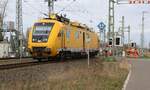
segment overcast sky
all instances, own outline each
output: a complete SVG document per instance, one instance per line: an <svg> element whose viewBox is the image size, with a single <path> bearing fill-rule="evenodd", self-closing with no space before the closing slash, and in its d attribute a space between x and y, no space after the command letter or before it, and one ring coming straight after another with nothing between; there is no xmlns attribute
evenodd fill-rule
<svg viewBox="0 0 150 90"><path fill-rule="evenodd" d="M108 0L75 0L77 1L71 0L57 0L59 1L55 2L55 12L59 12L63 14L67 14L67 17L72 19L72 20L87 24L89 26L95 28L96 33L99 30L95 27L97 26L99 22L103 22L107 24L108 24ZM150 41L150 26L150 5L135 5L123 4L121 5L115 5L115 30L117 31L121 23L120 23L122 15L123 16L125 16L125 24L126 26L131 25L131 39L136 42L139 43L140 43L141 22L142 18L142 11L146 11L149 12L145 14L145 46L147 46ZM44 0L23 0L23 19L24 31L26 31L27 27L30 27L34 22L40 18L44 17L45 16L41 13L47 13L47 3L44 2ZM16 8L15 4L16 0L9 0L9 4L8 5L6 21L10 20L15 21L15 12L16 14L15 8ZM64 11L60 11L64 8L66 9Z"/></svg>

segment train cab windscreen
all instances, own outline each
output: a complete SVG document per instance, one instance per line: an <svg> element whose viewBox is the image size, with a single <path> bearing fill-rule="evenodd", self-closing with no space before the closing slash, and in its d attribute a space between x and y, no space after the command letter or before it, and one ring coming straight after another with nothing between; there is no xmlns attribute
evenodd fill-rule
<svg viewBox="0 0 150 90"><path fill-rule="evenodd" d="M54 23L35 23L34 26L33 30L32 34L33 32L32 37L32 42L47 42L48 40L48 38L52 29L54 25Z"/></svg>

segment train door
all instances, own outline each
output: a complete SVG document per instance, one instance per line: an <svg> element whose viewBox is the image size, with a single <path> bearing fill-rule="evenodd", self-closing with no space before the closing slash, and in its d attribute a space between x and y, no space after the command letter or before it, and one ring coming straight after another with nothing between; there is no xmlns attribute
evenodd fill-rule
<svg viewBox="0 0 150 90"><path fill-rule="evenodd" d="M65 31L63 29L61 32L61 48L63 48L64 50L65 46Z"/></svg>
<svg viewBox="0 0 150 90"><path fill-rule="evenodd" d="M83 48L85 51L85 32L83 32Z"/></svg>

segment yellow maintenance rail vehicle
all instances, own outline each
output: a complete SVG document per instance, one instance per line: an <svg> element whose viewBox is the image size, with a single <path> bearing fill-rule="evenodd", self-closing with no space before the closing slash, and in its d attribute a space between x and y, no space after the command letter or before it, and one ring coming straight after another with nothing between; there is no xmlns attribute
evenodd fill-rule
<svg viewBox="0 0 150 90"><path fill-rule="evenodd" d="M90 56L94 56L98 54L99 50L99 42L98 35L89 28L86 25L75 22L72 22L68 19L62 16L54 15L52 15L48 18L46 18L39 20L36 22L34 24L31 31L29 32L28 43L28 49L31 54L33 58L38 59L39 61L44 58L49 58L47 59L54 57L64 58L67 57L85 57L87 54L87 50L89 50Z"/></svg>

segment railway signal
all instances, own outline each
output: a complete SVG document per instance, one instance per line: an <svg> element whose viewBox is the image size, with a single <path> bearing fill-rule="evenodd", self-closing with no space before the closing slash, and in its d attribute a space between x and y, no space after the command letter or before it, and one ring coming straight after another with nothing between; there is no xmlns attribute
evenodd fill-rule
<svg viewBox="0 0 150 90"><path fill-rule="evenodd" d="M102 31L100 32L104 32L104 30L106 27L106 25L102 22L100 22L97 27Z"/></svg>
<svg viewBox="0 0 150 90"><path fill-rule="evenodd" d="M114 7L115 3L120 4L150 4L150 0L109 0L109 13L108 22L109 20L108 26L109 24L108 29L108 43L111 43L112 45L112 50L113 54L115 50L113 49L115 48L114 45L115 40L114 35L115 35L114 32L114 28L115 24L114 26L115 22L114 24L115 18L114 20L115 16L114 17L115 13L114 15L115 11L114 13ZM141 42L145 42L144 41L144 34L141 34L141 39L142 37ZM144 32L144 25L143 23L142 25L143 29L142 27L142 32ZM142 18L142 22L144 23L143 20ZM143 48L143 44L142 46L143 43L141 45ZM130 28L131 27L127 28L130 29ZM130 40L130 35L129 37ZM129 33L130 34L130 30ZM129 39L128 41L130 41Z"/></svg>
<svg viewBox="0 0 150 90"><path fill-rule="evenodd" d="M100 22L97 26L99 29L100 36L100 40L104 41L103 42L103 46L102 44L103 47L105 42L106 37L105 33L106 35L106 25L102 22Z"/></svg>

